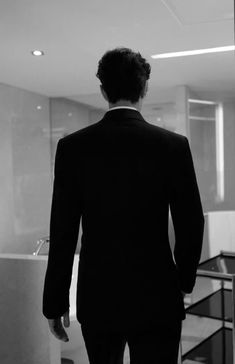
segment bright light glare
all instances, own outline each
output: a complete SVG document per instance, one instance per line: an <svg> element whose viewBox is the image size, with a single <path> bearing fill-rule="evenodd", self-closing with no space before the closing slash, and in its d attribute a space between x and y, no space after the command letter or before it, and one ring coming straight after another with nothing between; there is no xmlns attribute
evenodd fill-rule
<svg viewBox="0 0 235 364"><path fill-rule="evenodd" d="M223 104L219 103L217 108L216 109L216 153L217 185L217 194L219 201L223 201L224 199L224 146L224 123Z"/></svg>
<svg viewBox="0 0 235 364"><path fill-rule="evenodd" d="M32 54L35 56L40 56L44 55L44 52L40 50L36 50L32 51Z"/></svg>
<svg viewBox="0 0 235 364"><path fill-rule="evenodd" d="M212 48L195 50L185 51L175 52L160 54L152 55L151 57L154 59L167 58L180 57L187 56L204 54L211 53L224 52L229 51L233 51L235 50L235 46L233 44L232 46L228 46Z"/></svg>
<svg viewBox="0 0 235 364"><path fill-rule="evenodd" d="M210 105L215 105L218 103L211 101L196 99L189 99L187 100L191 103L203 104Z"/></svg>

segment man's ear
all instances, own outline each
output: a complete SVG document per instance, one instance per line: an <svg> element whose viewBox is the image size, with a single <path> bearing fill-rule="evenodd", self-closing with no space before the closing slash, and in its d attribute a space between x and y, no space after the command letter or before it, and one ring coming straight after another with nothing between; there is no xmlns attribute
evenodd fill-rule
<svg viewBox="0 0 235 364"><path fill-rule="evenodd" d="M102 86L101 84L100 87L101 93L106 101L108 101L108 99L107 95Z"/></svg>
<svg viewBox="0 0 235 364"><path fill-rule="evenodd" d="M146 81L144 93L144 95L145 97L148 91L148 81Z"/></svg>

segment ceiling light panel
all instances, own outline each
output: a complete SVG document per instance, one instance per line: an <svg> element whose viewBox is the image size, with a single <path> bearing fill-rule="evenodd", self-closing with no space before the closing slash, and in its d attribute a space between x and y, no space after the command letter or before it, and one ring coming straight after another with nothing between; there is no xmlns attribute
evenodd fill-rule
<svg viewBox="0 0 235 364"><path fill-rule="evenodd" d="M181 57L188 56L200 55L204 54L213 53L230 52L235 50L235 46L233 45L229 46L227 46L211 48L203 49L191 50L174 52L159 54L154 55L150 56L154 59L169 58Z"/></svg>

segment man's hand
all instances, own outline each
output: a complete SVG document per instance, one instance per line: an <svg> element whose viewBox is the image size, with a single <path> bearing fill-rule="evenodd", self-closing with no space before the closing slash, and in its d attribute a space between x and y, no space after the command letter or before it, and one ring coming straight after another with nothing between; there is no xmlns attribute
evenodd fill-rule
<svg viewBox="0 0 235 364"><path fill-rule="evenodd" d="M58 339L66 342L69 341L66 331L65 331L61 321L61 316L60 318L54 319L48 319L49 327L52 334ZM69 327L70 326L69 311L68 309L63 316L63 322L65 327Z"/></svg>

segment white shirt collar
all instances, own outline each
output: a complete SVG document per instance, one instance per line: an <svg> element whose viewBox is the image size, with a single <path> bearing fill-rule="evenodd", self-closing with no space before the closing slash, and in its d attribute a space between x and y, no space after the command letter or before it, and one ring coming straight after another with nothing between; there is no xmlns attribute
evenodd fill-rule
<svg viewBox="0 0 235 364"><path fill-rule="evenodd" d="M136 108L127 106L117 106L119 107L114 107L109 109L108 111L114 110L117 109L130 109L138 111Z"/></svg>

